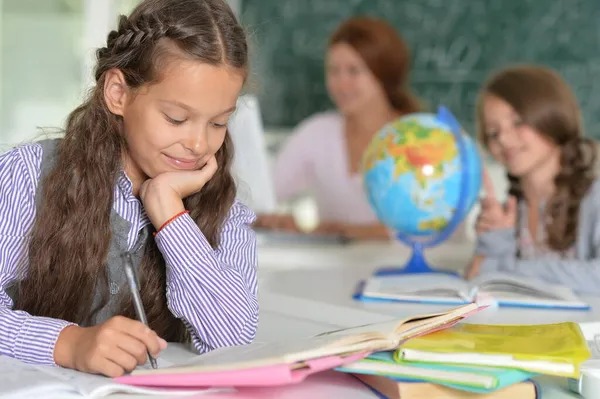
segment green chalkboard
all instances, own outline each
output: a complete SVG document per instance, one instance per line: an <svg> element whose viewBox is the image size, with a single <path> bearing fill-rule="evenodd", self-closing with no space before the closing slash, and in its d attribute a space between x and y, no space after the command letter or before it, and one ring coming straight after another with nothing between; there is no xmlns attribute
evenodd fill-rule
<svg viewBox="0 0 600 399"><path fill-rule="evenodd" d="M510 63L521 62L535 62L551 66L560 71L574 89L582 105L588 135L600 138L600 0L242 0L241 20L250 33L254 76L266 126L292 126L313 113L332 108L324 87L323 61L328 37L341 21L353 15L369 15L385 18L394 25L408 43L413 55L411 85L415 93L434 110L439 103L448 106L468 129L472 129L474 104L479 87L491 71Z"/></svg>

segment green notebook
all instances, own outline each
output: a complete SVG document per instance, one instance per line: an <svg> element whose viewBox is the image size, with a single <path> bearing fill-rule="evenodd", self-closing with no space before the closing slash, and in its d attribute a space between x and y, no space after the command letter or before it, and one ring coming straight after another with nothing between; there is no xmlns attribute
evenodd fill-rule
<svg viewBox="0 0 600 399"><path fill-rule="evenodd" d="M516 383L524 381L536 376L536 374L520 370L504 368L486 367L480 367L419 363L401 363L394 361L394 351L375 352L366 358L335 369L347 373L381 375L400 381L421 381L430 382L458 389L484 393L491 392Z"/></svg>

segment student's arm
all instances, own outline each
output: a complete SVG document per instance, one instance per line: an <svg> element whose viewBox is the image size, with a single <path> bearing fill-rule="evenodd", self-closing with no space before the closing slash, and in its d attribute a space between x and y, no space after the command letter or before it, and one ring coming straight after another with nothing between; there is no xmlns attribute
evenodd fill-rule
<svg viewBox="0 0 600 399"><path fill-rule="evenodd" d="M36 160L38 164L41 157L41 149L34 146L28 146L13 150L0 156L0 325L0 354L30 363L54 365L54 351L55 343L61 330L72 323L61 320L42 317L34 317L23 311L12 311L13 303L6 290L17 280L18 268L27 262L29 235L35 216L35 207L33 178L37 179ZM27 165L23 159L28 159Z"/></svg>
<svg viewBox="0 0 600 399"><path fill-rule="evenodd" d="M488 232L482 235L478 243L478 254L485 256L480 266L481 274L496 272L508 273L512 275L541 279L550 283L564 285L569 287L582 294L598 294L600 285L600 258L586 260L552 258L529 260L516 258L516 243L513 229L507 229ZM594 251L596 255L600 254L600 231L598 227L593 240Z"/></svg>
<svg viewBox="0 0 600 399"><path fill-rule="evenodd" d="M389 240L393 239L393 235L387 227L380 223L374 223L362 225L357 225L331 222L324 222L317 227L314 232L316 233L331 234L338 234L351 240L363 241L372 240Z"/></svg>
<svg viewBox="0 0 600 399"><path fill-rule="evenodd" d="M250 227L255 218L253 213L237 201L233 206L223 228L220 246L214 251L199 228L188 214L179 217L164 227L156 236L157 244L167 263L167 297L169 308L174 315L184 320L192 334L194 346L201 353L220 347L251 343L255 335L258 321L256 237Z"/></svg>

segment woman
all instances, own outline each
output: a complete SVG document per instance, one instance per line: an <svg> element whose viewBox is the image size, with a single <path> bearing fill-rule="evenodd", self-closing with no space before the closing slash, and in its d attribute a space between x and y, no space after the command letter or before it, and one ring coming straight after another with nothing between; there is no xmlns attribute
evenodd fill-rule
<svg viewBox="0 0 600 399"><path fill-rule="evenodd" d="M316 114L302 122L295 130L278 155L274 170L276 193L279 201L285 201L307 190L312 191L316 199L320 223L314 232L336 234L351 239L361 240L390 238L389 231L378 220L371 208L363 189L360 172L360 164L363 153L374 135L387 123L405 114L419 111L419 104L407 89L410 58L408 49L393 27L381 20L366 17L348 19L335 31L330 39L326 59L326 82L329 95L338 110ZM274 229L297 230L294 220L290 215L261 215L255 226Z"/></svg>

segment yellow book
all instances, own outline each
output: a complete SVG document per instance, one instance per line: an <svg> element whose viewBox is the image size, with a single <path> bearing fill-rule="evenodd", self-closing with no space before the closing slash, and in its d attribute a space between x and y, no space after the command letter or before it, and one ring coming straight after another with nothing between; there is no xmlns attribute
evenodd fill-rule
<svg viewBox="0 0 600 399"><path fill-rule="evenodd" d="M463 323L446 330L411 339L403 343L394 355L396 361L475 365L515 368L538 373L569 377L578 377L580 364L589 358L591 354L578 324L571 322L531 325L484 325Z"/></svg>

